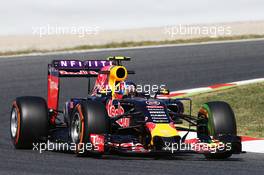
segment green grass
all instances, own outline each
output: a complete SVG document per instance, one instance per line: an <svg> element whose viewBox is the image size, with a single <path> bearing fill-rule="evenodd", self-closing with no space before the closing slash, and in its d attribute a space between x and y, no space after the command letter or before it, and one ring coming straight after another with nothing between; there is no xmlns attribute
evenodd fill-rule
<svg viewBox="0 0 264 175"><path fill-rule="evenodd" d="M23 54L38 53L45 53L59 51L69 51L88 50L93 49L114 48L128 47L145 46L160 45L175 44L194 43L198 43L214 41L236 40L249 39L253 39L264 38L264 35L238 35L238 36L218 37L207 37L188 39L169 40L161 41L150 41L130 42L115 42L107 44L99 45L82 45L75 47L59 49L51 50L39 50L35 49L29 50L14 51L0 52L0 56L19 55Z"/></svg>
<svg viewBox="0 0 264 175"><path fill-rule="evenodd" d="M191 97L193 101L193 111L197 112L202 104L209 101L224 101L230 104L233 109L236 116L237 126L239 135L243 135L255 137L260 137L264 138L264 83L253 84L249 85L239 86L223 90L207 93L195 95Z"/></svg>

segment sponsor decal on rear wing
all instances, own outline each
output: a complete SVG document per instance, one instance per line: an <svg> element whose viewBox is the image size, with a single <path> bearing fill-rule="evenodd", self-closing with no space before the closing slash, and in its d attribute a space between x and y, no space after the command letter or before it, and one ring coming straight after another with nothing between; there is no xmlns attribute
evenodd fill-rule
<svg viewBox="0 0 264 175"><path fill-rule="evenodd" d="M84 61L76 60L54 60L50 66L58 72L59 75L57 76L64 77L82 77L97 76L99 71L104 67L113 65L113 62L108 60L88 60Z"/></svg>
<svg viewBox="0 0 264 175"><path fill-rule="evenodd" d="M57 69L63 69L61 70L70 69L74 69L91 70L100 70L102 67L107 66L113 65L112 61L104 60L88 60L84 61L76 60L54 60L53 62L53 66Z"/></svg>

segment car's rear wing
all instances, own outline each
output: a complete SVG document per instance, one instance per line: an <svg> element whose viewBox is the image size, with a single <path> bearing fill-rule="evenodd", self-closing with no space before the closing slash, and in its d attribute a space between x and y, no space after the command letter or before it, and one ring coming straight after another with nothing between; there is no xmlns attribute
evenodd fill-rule
<svg viewBox="0 0 264 175"><path fill-rule="evenodd" d="M104 73L106 74L110 72L100 70L105 66L120 65L122 61L129 61L130 59L129 57L117 56L113 56L115 57L110 57L106 60L88 60L84 61L78 60L53 60L51 64L48 65L48 99L47 97L48 104L48 108L53 110L56 111L58 110L58 106L60 78L63 77L87 77L88 79L88 92L90 92L90 77L97 77L99 73ZM131 71L127 71L128 74L132 74L135 72ZM53 114L56 115L56 113Z"/></svg>
<svg viewBox="0 0 264 175"><path fill-rule="evenodd" d="M106 66L116 65L120 65L122 60L123 61L129 61L131 57L115 56L113 57L109 57L108 60L88 60L84 61L78 60L53 60L51 65L50 63L48 66L49 74L55 74L59 77L96 77L101 69L102 68ZM133 73L133 71L129 71L129 73Z"/></svg>
<svg viewBox="0 0 264 175"><path fill-rule="evenodd" d="M59 77L96 77L103 66L110 66L114 64L113 61L105 60L89 60L85 61L75 60L55 60L51 63L53 64L49 64L49 74L55 74Z"/></svg>

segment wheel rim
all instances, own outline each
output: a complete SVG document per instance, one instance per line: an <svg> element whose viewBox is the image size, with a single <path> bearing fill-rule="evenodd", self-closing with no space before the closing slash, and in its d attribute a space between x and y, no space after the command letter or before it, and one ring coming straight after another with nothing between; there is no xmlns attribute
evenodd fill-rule
<svg viewBox="0 0 264 175"><path fill-rule="evenodd" d="M79 143L80 139L81 125L80 119L80 115L77 113L76 113L73 118L71 125L71 137L74 143Z"/></svg>
<svg viewBox="0 0 264 175"><path fill-rule="evenodd" d="M12 138L15 138L17 133L18 123L18 114L16 109L14 107L11 114L11 132Z"/></svg>

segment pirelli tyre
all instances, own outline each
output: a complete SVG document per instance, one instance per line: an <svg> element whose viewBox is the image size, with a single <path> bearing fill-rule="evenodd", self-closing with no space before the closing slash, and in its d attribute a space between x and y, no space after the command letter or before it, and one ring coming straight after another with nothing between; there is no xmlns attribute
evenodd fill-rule
<svg viewBox="0 0 264 175"><path fill-rule="evenodd" d="M10 128L11 138L12 142L16 149L29 149L33 147L33 143L37 143L46 140L48 133L48 111L46 101L40 97L25 96L23 97L19 97L13 102L11 111L10 122Z"/></svg>
<svg viewBox="0 0 264 175"><path fill-rule="evenodd" d="M71 145L72 144L76 145L76 148L75 153L79 156L96 156L100 155L104 153L104 146L99 150L94 150L95 148L93 144L92 146L91 134L94 134L99 135L102 137L109 132L110 125L110 121L106 110L104 105L101 102L97 101L89 100L85 100L76 105L76 106L70 118L70 136L72 141Z"/></svg>
<svg viewBox="0 0 264 175"><path fill-rule="evenodd" d="M216 101L212 102L208 102L203 105L199 112L198 116L200 119L202 118L206 119L204 125L205 123L205 129L203 129L203 134L216 138L219 136L227 136L236 137L237 135L237 130L235 116L233 111L229 104L225 102L221 101ZM209 159L224 159L228 158L232 155L232 151L224 151L226 152L205 154L205 157ZM201 129L199 127L197 132L198 136L201 133L199 133ZM199 122L198 126L202 124L200 123Z"/></svg>

